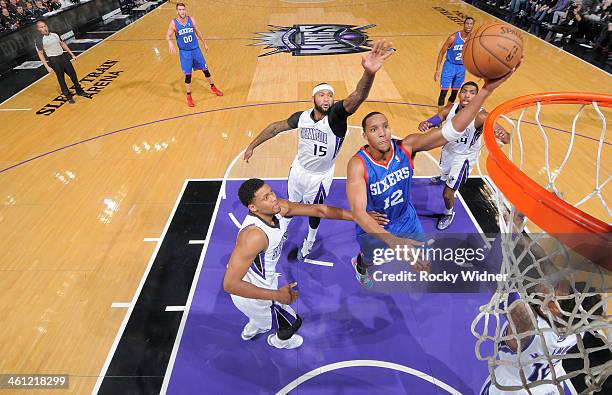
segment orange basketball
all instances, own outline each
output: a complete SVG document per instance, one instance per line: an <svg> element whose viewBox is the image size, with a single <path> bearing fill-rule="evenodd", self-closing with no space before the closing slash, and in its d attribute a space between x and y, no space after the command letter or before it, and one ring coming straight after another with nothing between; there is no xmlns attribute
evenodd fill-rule
<svg viewBox="0 0 612 395"><path fill-rule="evenodd" d="M482 25L471 32L470 36L464 45L462 56L465 67L470 73L477 77L487 79L492 79L499 78L505 75L518 65L523 55L523 42L518 28L502 22L494 22Z"/></svg>

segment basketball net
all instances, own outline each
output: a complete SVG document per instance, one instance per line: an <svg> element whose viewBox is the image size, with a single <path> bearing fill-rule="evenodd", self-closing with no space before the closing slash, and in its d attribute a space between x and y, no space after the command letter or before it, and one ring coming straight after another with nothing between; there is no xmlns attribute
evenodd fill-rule
<svg viewBox="0 0 612 395"><path fill-rule="evenodd" d="M491 180L492 198L497 209L501 243L501 274L506 274L506 280L499 283L489 303L481 307L470 328L476 339L475 352L478 359L487 362L492 385L502 390L533 394L536 387L545 386L563 393L563 381L582 374L586 388L577 389L580 394L598 391L612 372L612 322L607 310L612 298L608 293L612 289L610 220L612 213L606 202L604 190L611 178L604 154L610 144L605 141L606 119L602 110L612 106L612 95L573 93L550 93L520 97L504 103L491 112L484 126L485 142L488 150L487 169ZM552 128L543 125L540 119L543 105L559 105L567 110L572 105L579 105L569 135L548 139ZM493 136L494 124L503 119L511 125L511 142L502 149ZM561 339L575 335L576 347L557 355L550 339ZM509 313L521 303L530 317L520 323ZM579 174L584 164L575 162L587 154L595 170L593 174ZM540 354L523 352L531 342L540 342ZM569 185L576 185L578 181L590 187L579 195ZM509 343L517 346L516 354L509 358L505 355ZM563 174L577 182L563 186L558 184ZM586 125L577 134L577 124L586 111L590 114L583 121ZM573 371L560 369L564 360L579 368ZM534 109L534 121L524 121L529 108ZM587 205L600 219L579 209ZM532 328L522 332L518 329L521 325ZM506 322L511 331L503 331Z"/></svg>

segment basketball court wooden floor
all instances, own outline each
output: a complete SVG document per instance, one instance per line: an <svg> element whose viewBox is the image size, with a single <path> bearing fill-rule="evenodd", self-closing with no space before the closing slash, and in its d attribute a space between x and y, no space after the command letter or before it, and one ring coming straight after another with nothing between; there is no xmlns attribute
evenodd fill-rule
<svg viewBox="0 0 612 395"><path fill-rule="evenodd" d="M352 393L380 388L399 393L477 393L486 376L486 366L475 359L468 327L478 306L486 301L486 293L427 294L423 295L369 294L359 290L347 263L355 248L351 224L324 221L314 260L334 264L298 263L290 258L281 267L286 276L298 279L303 296L297 308L304 313L306 342L301 352L270 351L260 338L245 345L238 337L244 318L230 307L219 280L243 213L234 198L239 179L253 176L270 179L280 193L297 145L292 131L259 147L249 165L239 159L250 139L269 123L310 107L309 90L322 80L335 85L338 99L352 92L362 72L358 55L294 56L284 53L258 58L269 49L247 45L270 25L321 24L377 25L367 30L370 39L388 38L398 50L378 74L368 101L348 121L356 126L367 112L377 110L388 115L395 136L415 132L417 124L433 114L439 86L432 81L435 60L444 37L460 28L456 20L471 14L479 25L493 18L459 1L186 1L188 13L197 18L211 49L206 55L213 77L226 96L213 97L201 74L194 74L195 109L186 108L178 58L168 54L164 34L175 7L168 3L78 57L75 66L81 79L91 72L100 74L83 83L88 90L105 77L92 99L70 106L54 100L60 92L49 76L0 105L0 310L3 330L0 339L0 373L69 374L72 393L143 393L163 391L178 393L207 393L272 393L293 388L304 374L311 379L295 388L296 393ZM527 35L524 66L490 99L487 109L515 96L542 91L612 91L610 75ZM587 109L578 124L578 152L569 173L560 182L570 196L590 189L593 183L592 156L602 127L596 114ZM464 214L450 232L491 231L496 219L486 198L487 181L476 177L461 191ZM544 108L541 117L552 143L566 144L575 109ZM342 184L348 159L362 143L358 127L352 127L339 159L331 202L346 206ZM439 152L417 155L415 167L418 176L436 175ZM439 193L416 181L433 205L419 213L425 223L441 206ZM290 242L298 245L306 226L296 220ZM593 201L586 209L609 222L605 209ZM537 148L533 155L533 174L537 174L543 155ZM552 151L550 161L562 160L564 150ZM610 138L605 139L602 156L609 158ZM357 360L367 362L339 365L334 363ZM610 174L609 159L601 171ZM537 145L536 136L525 144ZM251 369L255 359L261 369Z"/></svg>

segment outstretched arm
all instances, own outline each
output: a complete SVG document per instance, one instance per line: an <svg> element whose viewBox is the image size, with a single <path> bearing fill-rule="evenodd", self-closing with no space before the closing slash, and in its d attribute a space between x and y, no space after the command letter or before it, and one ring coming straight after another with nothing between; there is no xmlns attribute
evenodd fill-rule
<svg viewBox="0 0 612 395"><path fill-rule="evenodd" d="M434 81L438 81L440 78L440 72L441 74L440 68L443 62L444 58L445 55L448 49L453 45L455 38L455 34L451 34L447 39L442 46L437 59L435 72L434 77Z"/></svg>
<svg viewBox="0 0 612 395"><path fill-rule="evenodd" d="M449 141L454 141L461 137L462 134L468 126L477 116L487 98L491 95L493 91L510 78L516 69L503 77L493 80L486 80L483 87L467 106L457 113L450 122L446 122L442 128L433 129L426 133L422 134L412 134L406 137L402 140L402 144L413 154L420 151L429 150L444 145Z"/></svg>
<svg viewBox="0 0 612 395"><path fill-rule="evenodd" d="M383 40L379 40L374 45L372 49L366 55L362 56L362 65L364 69L363 75L357 85L356 89L347 98L343 100L344 109L349 113L354 113L367 98L373 83L376 72L381 68L384 61L391 56L394 52L390 44L388 44Z"/></svg>
<svg viewBox="0 0 612 395"><path fill-rule="evenodd" d="M351 212L340 208L323 204L304 204L292 202L283 199L279 199L279 204L281 208L281 216L303 216L324 218L331 219L352 221L353 219Z"/></svg>
<svg viewBox="0 0 612 395"><path fill-rule="evenodd" d="M244 159L247 163L251 157L255 148L266 141L274 137L280 133L284 131L290 130L296 128L300 113L296 111L289 119L280 121L274 122L268 125L249 145L245 150Z"/></svg>

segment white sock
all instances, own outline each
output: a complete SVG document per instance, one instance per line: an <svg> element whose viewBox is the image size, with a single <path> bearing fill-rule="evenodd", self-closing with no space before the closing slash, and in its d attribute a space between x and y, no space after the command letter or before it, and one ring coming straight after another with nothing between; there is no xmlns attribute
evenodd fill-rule
<svg viewBox="0 0 612 395"><path fill-rule="evenodd" d="M309 229L307 239L309 241L315 241L318 228L314 229L309 226Z"/></svg>
<svg viewBox="0 0 612 395"><path fill-rule="evenodd" d="M453 208L448 209L446 208L445 207L444 214L447 215L451 215L453 212Z"/></svg>

